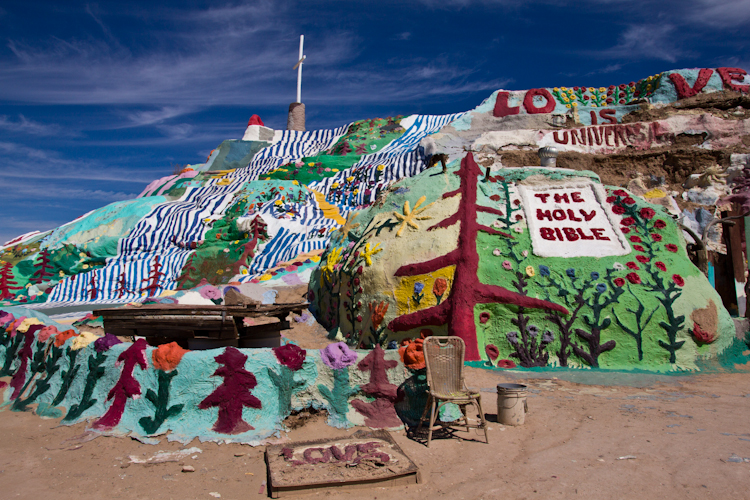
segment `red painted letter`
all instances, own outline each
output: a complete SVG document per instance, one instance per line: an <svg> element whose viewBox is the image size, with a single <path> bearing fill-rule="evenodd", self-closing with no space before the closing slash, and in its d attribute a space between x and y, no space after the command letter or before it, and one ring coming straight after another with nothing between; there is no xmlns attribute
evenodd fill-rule
<svg viewBox="0 0 750 500"><path fill-rule="evenodd" d="M713 70L706 68L702 68L699 72L698 76L694 85L690 87L684 77L678 73L671 73L669 77L675 87L679 99L691 97L696 95L705 87L713 73Z"/></svg>
<svg viewBox="0 0 750 500"><path fill-rule="evenodd" d="M556 102L550 92L543 88L532 89L527 92L524 98L523 104L526 111L530 114L551 113L555 108ZM543 96L546 100L546 104L542 107L536 107L533 101L534 96ZM496 104L496 110L497 108L497 102Z"/></svg>
<svg viewBox="0 0 750 500"><path fill-rule="evenodd" d="M508 102L509 92L502 91L498 93L496 100L495 106L493 112L493 116L498 117L502 117L506 116L519 114L520 110L520 106L512 107L512 108L508 106Z"/></svg>

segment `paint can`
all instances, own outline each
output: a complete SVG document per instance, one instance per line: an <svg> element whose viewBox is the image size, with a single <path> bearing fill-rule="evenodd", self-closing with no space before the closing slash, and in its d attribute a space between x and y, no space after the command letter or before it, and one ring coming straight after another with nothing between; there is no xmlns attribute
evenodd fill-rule
<svg viewBox="0 0 750 500"><path fill-rule="evenodd" d="M526 400L527 392L527 386L520 384L502 383L497 385L497 421L503 425L518 426L524 424L525 420L525 415L528 411Z"/></svg>

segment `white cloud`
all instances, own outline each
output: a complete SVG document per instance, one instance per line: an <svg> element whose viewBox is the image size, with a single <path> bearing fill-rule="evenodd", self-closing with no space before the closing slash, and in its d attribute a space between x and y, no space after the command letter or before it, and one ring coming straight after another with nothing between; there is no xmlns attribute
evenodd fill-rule
<svg viewBox="0 0 750 500"><path fill-rule="evenodd" d="M19 113L17 121L6 115L0 115L0 129L6 130L12 132L37 136L72 137L82 137L81 133L67 127L63 127L57 124L47 124L28 119L23 115Z"/></svg>
<svg viewBox="0 0 750 500"><path fill-rule="evenodd" d="M689 54L683 49L679 48L675 42L676 36L676 28L673 24L663 23L664 24L631 25L620 35L618 44L610 48L592 52L592 55L602 58L625 60L648 59L656 59L674 63L681 57Z"/></svg>

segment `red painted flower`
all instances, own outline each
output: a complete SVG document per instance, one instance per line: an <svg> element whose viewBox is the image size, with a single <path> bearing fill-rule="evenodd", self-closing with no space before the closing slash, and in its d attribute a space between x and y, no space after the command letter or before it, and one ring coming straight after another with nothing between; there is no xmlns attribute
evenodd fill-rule
<svg viewBox="0 0 750 500"><path fill-rule="evenodd" d="M631 261L631 262L626 263L626 265L629 269L638 270L640 269L638 265L634 262Z"/></svg>
<svg viewBox="0 0 750 500"><path fill-rule="evenodd" d="M630 241L636 243L641 243L642 241L640 237L636 235L630 236Z"/></svg>
<svg viewBox="0 0 750 500"><path fill-rule="evenodd" d="M677 245L673 244L669 244L665 245L666 250L675 253L679 250L678 249Z"/></svg>
<svg viewBox="0 0 750 500"><path fill-rule="evenodd" d="M630 232L630 228L624 227L622 229L621 227L621 231L624 233L622 234L628 234Z"/></svg>
<svg viewBox="0 0 750 500"><path fill-rule="evenodd" d="M619 189L612 192L612 194L616 196L626 197L627 196L627 192L621 189Z"/></svg>
<svg viewBox="0 0 750 500"><path fill-rule="evenodd" d="M646 263L650 260L649 259L647 256L643 255L637 255L636 258L638 261L645 264Z"/></svg>
<svg viewBox="0 0 750 500"><path fill-rule="evenodd" d="M625 284L625 280L622 278L618 277L613 280L613 282L616 286L621 287Z"/></svg>
<svg viewBox="0 0 750 500"><path fill-rule="evenodd" d="M612 208L612 212L616 214L621 215L625 213L625 209L622 206L618 205L614 205Z"/></svg>
<svg viewBox="0 0 750 500"><path fill-rule="evenodd" d="M500 354L499 350L496 346L492 344L488 344L485 348L485 352L490 360L492 362L493 362L498 358Z"/></svg>
<svg viewBox="0 0 750 500"><path fill-rule="evenodd" d="M659 219L655 221L654 226L654 227L658 229L662 229L666 227L666 225L665 221Z"/></svg>
<svg viewBox="0 0 750 500"><path fill-rule="evenodd" d="M491 317L489 312L485 311L481 313L480 314L479 319L481 324L485 324L489 321L490 317Z"/></svg>
<svg viewBox="0 0 750 500"><path fill-rule="evenodd" d="M625 226L630 226L635 224L635 220L631 217L625 217L627 218L623 218L620 223Z"/></svg>
<svg viewBox="0 0 750 500"><path fill-rule="evenodd" d="M504 360L499 360L496 366L499 368L509 369L517 367L513 360L506 359L502 359Z"/></svg>
<svg viewBox="0 0 750 500"><path fill-rule="evenodd" d="M639 284L641 283L641 279L639 275L637 273L633 272L629 273L626 277L631 283L635 284Z"/></svg>
<svg viewBox="0 0 750 500"><path fill-rule="evenodd" d="M645 250L643 246L639 245L633 245L633 249L637 251L644 252L645 252Z"/></svg>
<svg viewBox="0 0 750 500"><path fill-rule="evenodd" d="M659 270L664 272L667 269L665 264L663 262L659 261L658 260L655 264L655 265Z"/></svg>
<svg viewBox="0 0 750 500"><path fill-rule="evenodd" d="M641 217L648 220L652 219L655 215L656 212L652 209L647 207L641 209L639 213L640 213Z"/></svg>
<svg viewBox="0 0 750 500"><path fill-rule="evenodd" d="M635 204L635 200L631 197L627 196L622 202L628 205L632 205Z"/></svg>
<svg viewBox="0 0 750 500"><path fill-rule="evenodd" d="M606 198L606 202L611 203L615 202L617 198L614 196L610 196Z"/></svg>
<svg viewBox="0 0 750 500"><path fill-rule="evenodd" d="M681 287L684 286L685 283L683 278L679 275L678 274L674 274L673 276L672 274L672 279L676 285Z"/></svg>
<svg viewBox="0 0 750 500"><path fill-rule="evenodd" d="M650 236L651 237L653 241L658 242L663 240L661 239L663 239L661 235L657 233L651 233Z"/></svg>
<svg viewBox="0 0 750 500"><path fill-rule="evenodd" d="M287 344L282 346L273 348L272 350L280 364L287 367L292 371L296 371L302 368L304 362L306 357L306 350L302 349L296 345L292 344Z"/></svg>

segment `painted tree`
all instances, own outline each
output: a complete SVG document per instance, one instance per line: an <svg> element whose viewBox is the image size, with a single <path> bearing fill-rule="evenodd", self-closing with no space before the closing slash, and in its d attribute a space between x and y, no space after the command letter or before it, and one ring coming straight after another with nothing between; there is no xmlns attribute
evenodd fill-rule
<svg viewBox="0 0 750 500"><path fill-rule="evenodd" d="M90 300L95 300L97 297L98 290L97 286L96 275L97 274L93 273L91 275L89 286L90 284L89 295Z"/></svg>
<svg viewBox="0 0 750 500"><path fill-rule="evenodd" d="M182 290L185 289L188 281L192 280L191 274L198 271L194 265L194 259L196 255L194 252L187 261L184 266L181 274L176 281L178 286L177 287L178 290Z"/></svg>
<svg viewBox="0 0 750 500"><path fill-rule="evenodd" d="M406 331L420 326L448 324L449 334L461 337L466 345L466 361L480 360L477 342L474 309L477 304L492 303L503 303L521 307L554 310L568 314L567 309L560 305L523 295L500 286L484 284L479 281L477 272L479 261L476 244L478 231L510 238L508 234L480 224L477 220L478 212L503 215L498 209L477 205L477 177L483 174L470 153L462 161L459 171L460 185L458 189L444 194L443 199L461 195L457 213L427 229L447 228L459 222L460 226L457 248L447 254L425 262L401 266L394 276L414 276L433 272L455 264L454 278L449 297L438 305L395 318L387 325L392 332Z"/></svg>
<svg viewBox="0 0 750 500"><path fill-rule="evenodd" d="M41 283L54 275L51 271L54 267L51 263L50 252L45 248L39 253L39 261L35 265L36 271L32 275L30 281L33 283Z"/></svg>
<svg viewBox="0 0 750 500"><path fill-rule="evenodd" d="M148 296L155 296L161 286L160 283L161 280L166 274L161 272L162 265L159 260L159 256L156 255L153 262L149 276L148 276L140 281L148 284L139 291L144 291L148 292Z"/></svg>
<svg viewBox="0 0 750 500"><path fill-rule="evenodd" d="M118 276L116 292L118 293L118 298L122 298L126 294L131 293L131 291L127 285L126 275L124 271Z"/></svg>
<svg viewBox="0 0 750 500"><path fill-rule="evenodd" d="M12 299L15 295L14 290L19 290L23 287L14 286L18 284L14 279L14 275L12 271L12 264L6 261L0 270L0 300Z"/></svg>
<svg viewBox="0 0 750 500"><path fill-rule="evenodd" d="M249 241L241 246L243 252L233 266L233 271L235 275L240 273L240 267L249 265L249 260L255 256L255 251L260 242L268 240L267 226L259 215L252 220L249 235Z"/></svg>
<svg viewBox="0 0 750 500"><path fill-rule="evenodd" d="M255 376L244 368L247 357L234 347L227 347L223 353L215 357L216 362L222 365L211 375L221 377L225 380L208 396L198 405L199 409L218 408L218 417L213 427L214 432L225 434L239 434L255 428L243 420L243 407L259 409L263 408L260 400L251 394L251 390L257 386L257 381Z"/></svg>
<svg viewBox="0 0 750 500"><path fill-rule="evenodd" d="M35 332L43 328L43 325L32 325L22 334L16 333L24 337L24 344L19 355L20 365L13 375L12 379L9 385L14 389L10 397L11 401L20 397L27 387L33 376L38 370L41 367L44 355L43 346L37 349L37 355L34 355ZM29 364L31 364L31 368L29 371Z"/></svg>
<svg viewBox="0 0 750 500"><path fill-rule="evenodd" d="M105 414L94 423L92 427L102 429L110 429L118 425L124 412L127 401L132 398L141 394L141 389L140 385L133 375L134 370L137 365L142 370L147 370L147 363L145 353L148 344L144 338L140 338L118 356L117 363L123 363L123 368L120 378L113 388L108 393L107 400L113 400L112 404Z"/></svg>
<svg viewBox="0 0 750 500"><path fill-rule="evenodd" d="M398 366L398 362L394 360L385 360L385 353L380 345L376 346L363 360L359 362L358 367L362 372L370 371L370 378L368 383L360 386L360 390L370 397L375 399L371 402L355 399L351 401L351 405L361 414L365 416L365 425L372 428L385 428L400 427L402 423L397 414L394 405L397 398L397 386L389 382L387 375L387 370Z"/></svg>

